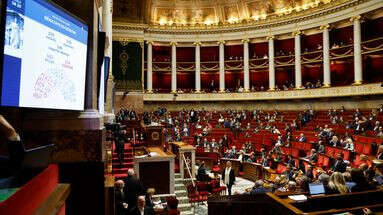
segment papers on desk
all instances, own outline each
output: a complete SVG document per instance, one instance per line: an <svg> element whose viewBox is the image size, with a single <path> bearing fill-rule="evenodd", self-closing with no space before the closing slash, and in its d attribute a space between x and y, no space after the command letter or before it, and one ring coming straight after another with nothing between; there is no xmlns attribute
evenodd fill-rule
<svg viewBox="0 0 383 215"><path fill-rule="evenodd" d="M144 158L148 156L146 155L138 155L140 156L135 156L135 158Z"/></svg>
<svg viewBox="0 0 383 215"><path fill-rule="evenodd" d="M295 201L307 201L307 197L304 195L292 195L287 197Z"/></svg>
<svg viewBox="0 0 383 215"><path fill-rule="evenodd" d="M149 155L152 157L158 156L158 153L154 152L150 152Z"/></svg>

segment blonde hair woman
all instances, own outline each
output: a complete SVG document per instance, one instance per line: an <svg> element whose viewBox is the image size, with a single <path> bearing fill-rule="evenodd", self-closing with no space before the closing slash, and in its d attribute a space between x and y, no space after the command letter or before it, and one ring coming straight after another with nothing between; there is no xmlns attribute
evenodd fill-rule
<svg viewBox="0 0 383 215"><path fill-rule="evenodd" d="M349 190L346 185L344 177L341 172L334 172L330 177L328 184L328 194L335 194L339 193L341 194L349 192Z"/></svg>

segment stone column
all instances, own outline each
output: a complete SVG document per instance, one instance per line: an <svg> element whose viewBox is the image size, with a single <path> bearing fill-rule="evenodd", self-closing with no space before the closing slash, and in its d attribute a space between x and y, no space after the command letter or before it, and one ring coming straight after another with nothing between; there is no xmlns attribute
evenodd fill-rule
<svg viewBox="0 0 383 215"><path fill-rule="evenodd" d="M171 57L172 57L171 62L171 91L172 93L176 93L177 91L177 81L176 64L176 47L177 43L175 42L171 42L170 44L172 48Z"/></svg>
<svg viewBox="0 0 383 215"><path fill-rule="evenodd" d="M152 83L152 46L153 42L151 41L147 41L147 91L148 93L152 93L153 92Z"/></svg>
<svg viewBox="0 0 383 215"><path fill-rule="evenodd" d="M108 79L107 83L104 83L107 85L107 89L105 101L105 110L106 114L104 115L109 115L107 120L114 118L113 98L114 78L112 72L112 22L113 4L113 0L105 0L103 1L102 22L103 30L106 34L105 49L105 56L109 57L110 60L109 65L109 71L105 71L105 72L109 72Z"/></svg>
<svg viewBox="0 0 383 215"><path fill-rule="evenodd" d="M245 92L249 92L250 90L249 70L249 39L244 39L242 40L243 44L243 49L244 53L243 57L244 61L244 90Z"/></svg>
<svg viewBox="0 0 383 215"><path fill-rule="evenodd" d="M201 42L195 42L194 45L196 46L195 49L195 90L198 94L201 90L201 84L200 63L200 52Z"/></svg>
<svg viewBox="0 0 383 215"><path fill-rule="evenodd" d="M225 72L224 51L224 47L225 41L220 41L218 42L219 46L219 91L221 92L225 92Z"/></svg>
<svg viewBox="0 0 383 215"><path fill-rule="evenodd" d="M301 41L300 39L301 31L297 31L293 33L294 37L295 51L295 85L296 89L302 89L302 77L301 58Z"/></svg>
<svg viewBox="0 0 383 215"><path fill-rule="evenodd" d="M267 38L268 42L269 54L268 59L269 57L269 90L271 91L275 90L275 70L274 53L274 36L268 36Z"/></svg>
<svg viewBox="0 0 383 215"><path fill-rule="evenodd" d="M354 85L358 85L362 84L363 80L362 67L362 62L361 43L361 24L360 22L361 16L357 16L353 17L349 20L353 22L354 29L353 27L354 47Z"/></svg>
<svg viewBox="0 0 383 215"><path fill-rule="evenodd" d="M320 29L323 30L323 87L330 87L331 85L330 57L330 51L329 53L330 48L330 44L329 27L331 27L327 24L328 25L321 26Z"/></svg>

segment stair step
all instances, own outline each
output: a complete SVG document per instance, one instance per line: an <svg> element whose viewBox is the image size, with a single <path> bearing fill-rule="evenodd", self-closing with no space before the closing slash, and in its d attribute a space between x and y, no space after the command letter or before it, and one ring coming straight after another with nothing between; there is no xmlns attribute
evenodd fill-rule
<svg viewBox="0 0 383 215"><path fill-rule="evenodd" d="M180 178L181 178L181 174L179 173L175 173L175 179Z"/></svg>
<svg viewBox="0 0 383 215"><path fill-rule="evenodd" d="M177 198L179 202L179 204L184 204L189 203L189 198L186 196L182 196L184 197L177 197Z"/></svg>
<svg viewBox="0 0 383 215"><path fill-rule="evenodd" d="M176 193L177 198L180 197L187 197L187 192L184 190L175 190L175 195Z"/></svg>
<svg viewBox="0 0 383 215"><path fill-rule="evenodd" d="M193 215L193 211L189 210L191 211L182 211L181 210L180 215Z"/></svg>
<svg viewBox="0 0 383 215"><path fill-rule="evenodd" d="M178 209L181 211L190 211L191 209L191 204L189 203L185 203L187 204L178 204Z"/></svg>
<svg viewBox="0 0 383 215"><path fill-rule="evenodd" d="M185 190L186 189L184 185L182 184L175 184L175 190Z"/></svg>

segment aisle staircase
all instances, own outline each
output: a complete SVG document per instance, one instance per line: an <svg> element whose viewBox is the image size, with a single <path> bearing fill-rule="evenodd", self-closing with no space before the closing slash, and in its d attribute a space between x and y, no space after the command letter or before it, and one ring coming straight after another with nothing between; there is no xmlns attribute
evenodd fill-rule
<svg viewBox="0 0 383 215"><path fill-rule="evenodd" d="M181 214L182 215L189 215L193 214L193 210L190 203L187 195L187 191L184 181L179 173L176 173L175 176L175 193L177 198L179 202L178 209L180 210Z"/></svg>
<svg viewBox="0 0 383 215"><path fill-rule="evenodd" d="M133 168L134 163L133 160L133 148L132 148L130 143L126 143L125 146L124 159L121 167L118 159L117 154L115 151L115 145L113 144L112 164L112 174L115 178L117 180L127 177L127 173L128 169Z"/></svg>

